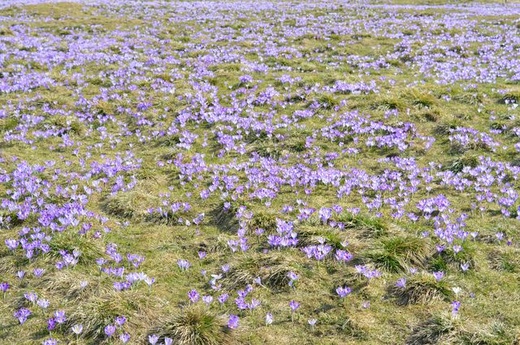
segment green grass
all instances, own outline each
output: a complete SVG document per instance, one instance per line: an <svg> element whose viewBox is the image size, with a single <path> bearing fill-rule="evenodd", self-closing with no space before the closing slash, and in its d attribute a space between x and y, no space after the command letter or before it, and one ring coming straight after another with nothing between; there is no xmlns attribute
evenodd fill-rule
<svg viewBox="0 0 520 345"><path fill-rule="evenodd" d="M208 167L249 161L252 153L275 160L282 166L293 166L315 156L317 166L327 166L325 155L354 145L350 136L341 143L318 136L323 127L332 125L342 113L352 111L396 127L401 122L413 122L418 134L437 138L433 148L426 152L419 143L406 151L373 148L357 154L342 154L332 163L336 167L363 169L374 175L396 167L376 160L383 157L415 157L418 166L426 167L430 161L443 165L439 170L460 173L479 164L479 155L516 163L520 157L512 147L518 140L510 130L520 124L507 103L520 100L520 86L500 78L493 84L442 85L415 70L414 60L427 49L413 35L431 31L424 18L440 21L455 11L434 7L418 11L403 8L363 10L339 7L302 10L287 8L287 18L262 29L268 43L257 41L247 29L280 17L279 12L249 13L238 20L233 10L222 9L216 18L196 20L203 12L187 18L172 10L157 17L129 6L116 13L111 6L92 6L65 2L1 8L0 40L6 44L3 50L37 54L40 46L20 46L8 40L20 37L18 24L45 49L55 48L54 54L76 52L75 40L87 39L99 55L130 60L92 61L72 66L42 64L33 58L7 57L4 71L13 72L19 67L44 73L63 84L50 88L0 94L0 106L8 115L0 118L0 137L24 124L23 114L45 117L34 129L61 128L63 135L26 144L0 141L1 169L10 170L13 156L37 165L52 159L56 164L39 178L52 180L55 168L67 172L85 172L90 165L130 149L142 162L140 168L124 174L127 183L134 174L138 184L129 191L110 192L110 183L101 185L103 192L92 195L85 207L107 218L105 223L95 222L88 236L78 236L76 228L53 234L48 253L30 261L19 252L13 255L3 245L0 249L0 281L8 280L13 285L0 302L0 344L39 344L49 336L45 323L55 310L65 309L69 321L52 334L64 344L116 344L104 336L104 327L121 314L130 319L124 329L136 343L146 343L147 335L156 334L180 344L514 344L520 340L519 289L520 268L517 220L501 218L499 208L482 213L472 209L469 196L444 187L435 179L433 191L421 190L409 198L412 206L422 199L445 192L454 206L468 214L467 229L480 232L476 240L467 240L458 254L451 247L436 253L437 239L420 237L423 231L432 231L432 221L408 222L392 218L386 209L380 219L365 209L356 215L346 210L332 216L331 221L343 223L343 230L324 225L316 214L294 225L299 241L297 248L273 250L265 254L267 236L276 234L276 219L294 218L303 203L317 208L337 203L346 208L359 206L363 197L374 197L370 192L337 199L333 185L317 183L308 195L301 186L283 186L273 204L220 191L204 201L199 195L215 178L209 171L195 175L185 184L179 177L181 170L174 164L158 167L158 161L188 161L201 152ZM210 92L199 95L209 103L202 106L193 100L195 82L215 86L222 106L234 107L230 94L242 90L236 98L244 102L273 85L280 93L275 99L288 103L274 107L253 104L239 116L263 118L281 124L297 110L313 109L315 116L277 129L271 138L264 129L240 129L238 142L244 143L245 155L234 152L218 157L223 145L217 142L215 133L236 125L231 123L211 123L202 116L216 110ZM128 291L115 292L112 285L118 279L102 274L94 261L105 253L107 243L117 243L121 255L136 253L147 257L137 270L125 262L125 272L144 272L157 280L150 290L143 281ZM263 302L257 310L237 311L233 304L235 293L226 305L188 306L187 293L193 288L216 299L221 292L233 293L260 278L261 283L251 294ZM471 16L459 27L437 26L432 32L433 42L441 35L462 35L474 30L490 37L502 32L499 21L514 33L518 32L517 18ZM506 126L506 133L495 136L510 150L493 154L484 146L461 148L449 143L450 130L462 125L485 132ZM322 240L335 249L346 249L355 256L349 263L337 263L332 254L322 261L308 260L300 249ZM329 93L315 86L332 86L336 81L355 82L378 79L379 92L366 95ZM33 291L52 302L48 312L36 308L26 324L18 326L12 315L16 307L28 305L22 294ZM0 217L12 217L0 232L0 243L16 236L23 227L37 225L38 219L19 219L15 213L1 212ZM356 27L355 32L344 34L331 32L321 36L300 29L323 28L336 14L360 21L338 25ZM451 61L447 53L476 57L481 43L459 48L448 39L434 48L440 60ZM366 75L359 74L360 64L400 50L402 43L410 43L410 54L388 61L390 67L369 69ZM185 213L149 214L148 208L170 207L160 204L165 198L173 202L189 200L193 208ZM183 123L178 133L150 140L154 132L181 122L183 110L201 114L201 120ZM242 226L250 238L250 250L233 254L228 243ZM61 250L81 252L77 266L59 271L54 266ZM375 16L390 19L384 30L402 33L404 38L385 37L385 32L362 26ZM355 266L363 264L382 270L382 278L369 280L356 273ZM183 129L198 135L190 151L179 148ZM84 180L61 176L56 181L63 186L94 187ZM273 69L266 74L249 70L246 63L259 60ZM231 55L238 50L240 58L220 63L209 63L211 54ZM232 331L224 327L231 312L240 315L240 328ZM222 291L213 291L207 282L212 274L221 274ZM129 78L137 89L114 92L113 86ZM354 292L341 301L334 290L339 286L350 286ZM265 57L265 46L288 47L286 52ZM458 318L452 317L450 304L455 298L463 303ZM258 82L258 87L239 83L239 77L248 73ZM472 2L425 0L413 4L468 4ZM277 80L285 74L302 79L290 86ZM176 265L177 259L188 259L193 266L182 272ZM293 299L301 302L301 308L292 316L287 303ZM80 323L85 329L78 341L69 328ZM79 145L60 149L64 133ZM202 212L205 216L200 226L183 226ZM497 230L513 241L511 247L495 239ZM214 74L193 78L194 65ZM175 94L160 91L160 82L172 83ZM159 66L152 59L167 57L179 60ZM239 221L240 205L255 213ZM247 181L243 171L232 171L240 185ZM430 272L444 270L446 277L438 283ZM47 268L41 280L30 273L35 268ZM296 36L280 35L285 25L294 29ZM289 271L299 276L294 288L289 286ZM408 278L405 289L393 286L400 277ZM22 268L28 275L21 281L12 278ZM276 316L272 325L265 326L265 313ZM71 200L65 196L51 196L60 204ZM286 204L295 208L286 215L279 211ZM148 102L153 106L138 112L138 104ZM315 136L314 150L306 147L306 141ZM0 198L12 187L0 184ZM309 24L297 24L303 16L309 16ZM119 77L116 73L129 70L130 77ZM518 181L500 175L517 188ZM399 118L388 117L389 111L398 111ZM207 257L199 260L198 251L207 251ZM402 27L404 21L417 27L413 29ZM461 272L461 264L469 264L469 271ZM314 328L308 324L309 318L318 320ZM265 230L261 237L252 236L259 229ZM420 270L415 276L409 273L410 267ZM227 273L221 272L224 264L231 265ZM104 127L109 134L105 137L98 131ZM412 2L393 0L393 5ZM137 125L150 120L154 125ZM90 236L98 230L100 239Z"/></svg>

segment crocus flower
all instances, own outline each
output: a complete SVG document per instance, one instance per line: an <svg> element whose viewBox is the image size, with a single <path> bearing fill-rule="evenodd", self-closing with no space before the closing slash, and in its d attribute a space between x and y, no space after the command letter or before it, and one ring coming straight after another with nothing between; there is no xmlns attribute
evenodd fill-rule
<svg viewBox="0 0 520 345"><path fill-rule="evenodd" d="M113 325L107 325L104 329L104 333L109 337L110 337L115 333L116 329L117 328Z"/></svg>
<svg viewBox="0 0 520 345"><path fill-rule="evenodd" d="M437 272L433 272L434 278L435 278L437 282L438 281L442 280L442 279L444 276L444 272L440 271L435 271Z"/></svg>
<svg viewBox="0 0 520 345"><path fill-rule="evenodd" d="M452 316L455 317L457 316L460 308L461 303L458 301L453 301L451 305L452 305Z"/></svg>
<svg viewBox="0 0 520 345"><path fill-rule="evenodd" d="M123 326L126 322L126 317L124 316L119 316L115 318L115 322L117 326Z"/></svg>
<svg viewBox="0 0 520 345"><path fill-rule="evenodd" d="M292 312L294 312L300 307L300 303L294 300L291 300L289 304L290 308L291 308Z"/></svg>
<svg viewBox="0 0 520 345"><path fill-rule="evenodd" d="M266 326L270 325L272 324L274 320L272 315L269 311L266 315L265 320Z"/></svg>
<svg viewBox="0 0 520 345"><path fill-rule="evenodd" d="M191 265L189 261L188 260L180 259L177 262L178 267L182 270L184 271L189 269Z"/></svg>
<svg viewBox="0 0 520 345"><path fill-rule="evenodd" d="M8 290L9 290L10 286L11 285L7 282L3 282L1 283L0 284L0 291L4 293Z"/></svg>
<svg viewBox="0 0 520 345"><path fill-rule="evenodd" d="M30 310L22 307L23 308L18 309L14 314L14 317L18 319L19 323L21 324L25 323L28 317L32 314Z"/></svg>
<svg viewBox="0 0 520 345"><path fill-rule="evenodd" d="M338 294L340 298L344 298L345 297L351 293L351 288L347 287L340 287L336 288L336 293Z"/></svg>
<svg viewBox="0 0 520 345"><path fill-rule="evenodd" d="M228 323L228 327L231 329L236 329L238 327L239 323L239 317L236 315L231 314L229 317Z"/></svg>
<svg viewBox="0 0 520 345"><path fill-rule="evenodd" d="M154 345L156 344L159 339L159 336L154 334L153 335L149 335L148 338L149 344Z"/></svg>
<svg viewBox="0 0 520 345"><path fill-rule="evenodd" d="M72 327L71 329L73 333L77 335L81 334L83 330L83 326L81 324L77 324L73 326Z"/></svg>
<svg viewBox="0 0 520 345"><path fill-rule="evenodd" d="M219 296L218 301L222 304L226 302L229 297L230 296L226 293L223 293L223 294Z"/></svg>
<svg viewBox="0 0 520 345"><path fill-rule="evenodd" d="M211 296L203 296L202 298L203 302L207 304L207 305L211 304L212 300L213 302L213 297Z"/></svg>
<svg viewBox="0 0 520 345"><path fill-rule="evenodd" d="M50 331L54 330L56 327L57 323L54 317L52 317L47 320L47 329Z"/></svg>
<svg viewBox="0 0 520 345"><path fill-rule="evenodd" d="M37 301L37 305L43 309L49 308L47 307L51 304L50 303L48 300L44 299L40 299Z"/></svg>
<svg viewBox="0 0 520 345"><path fill-rule="evenodd" d="M399 278L395 284L396 287L401 288L405 288L406 286L406 278L402 277L403 278Z"/></svg>
<svg viewBox="0 0 520 345"><path fill-rule="evenodd" d="M130 335L127 333L122 333L119 338L120 338L120 339L122 343L127 343L130 339Z"/></svg>
<svg viewBox="0 0 520 345"><path fill-rule="evenodd" d="M196 289L194 289L188 292L188 296L190 300L192 303L196 303L199 300L200 296Z"/></svg>
<svg viewBox="0 0 520 345"><path fill-rule="evenodd" d="M59 310L54 313L54 318L57 323L61 324L65 322L66 320L65 311L61 310Z"/></svg>

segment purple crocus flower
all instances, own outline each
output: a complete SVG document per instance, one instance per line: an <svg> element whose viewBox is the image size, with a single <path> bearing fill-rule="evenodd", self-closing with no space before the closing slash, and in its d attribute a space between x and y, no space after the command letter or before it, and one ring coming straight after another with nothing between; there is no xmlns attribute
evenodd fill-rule
<svg viewBox="0 0 520 345"><path fill-rule="evenodd" d="M128 333L125 333L121 334L119 338L122 343L127 343L130 339L130 335Z"/></svg>
<svg viewBox="0 0 520 345"><path fill-rule="evenodd" d="M4 282L0 283L0 291L3 293L8 292L6 291L10 289L10 284L7 282Z"/></svg>
<svg viewBox="0 0 520 345"><path fill-rule="evenodd" d="M154 345L156 344L159 339L159 336L154 334L153 335L149 335L148 338L149 344Z"/></svg>
<svg viewBox="0 0 520 345"><path fill-rule="evenodd" d="M18 309L14 314L14 317L18 319L19 323L21 324L25 323L28 317L32 314L30 310L22 307L23 308Z"/></svg>
<svg viewBox="0 0 520 345"><path fill-rule="evenodd" d="M45 269L39 268L37 268L33 270L33 272L34 276L38 277L38 278L42 276L45 272Z"/></svg>
<svg viewBox="0 0 520 345"><path fill-rule="evenodd" d="M239 325L239 317L237 315L231 314L229 317L228 323L228 327L231 329L236 329Z"/></svg>
<svg viewBox="0 0 520 345"><path fill-rule="evenodd" d="M336 289L336 293L338 294L340 298L344 298L345 297L351 293L351 288L347 287L339 287Z"/></svg>
<svg viewBox="0 0 520 345"><path fill-rule="evenodd" d="M209 296L203 296L202 298L203 302L207 304L208 305L212 303L213 299L213 297L208 295Z"/></svg>
<svg viewBox="0 0 520 345"><path fill-rule="evenodd" d="M454 317L457 316L461 305L462 304L458 301L454 301L451 303L452 307L452 314Z"/></svg>
<svg viewBox="0 0 520 345"><path fill-rule="evenodd" d="M444 272L440 271L435 271L437 272L433 272L434 278L435 276L436 281L441 281L444 276Z"/></svg>
<svg viewBox="0 0 520 345"><path fill-rule="evenodd" d="M219 296L218 301L222 304L226 302L229 297L230 296L226 293L223 293L223 294Z"/></svg>
<svg viewBox="0 0 520 345"><path fill-rule="evenodd" d="M321 208L319 212L319 214L321 222L325 224L329 220L332 215L332 210L329 208Z"/></svg>
<svg viewBox="0 0 520 345"><path fill-rule="evenodd" d="M125 316L118 316L115 318L115 322L117 326L122 326L126 323L126 319L127 320Z"/></svg>
<svg viewBox="0 0 520 345"><path fill-rule="evenodd" d="M406 278L402 277L403 278L399 278L395 284L396 287L401 288L405 288L406 286L406 280L407 282Z"/></svg>
<svg viewBox="0 0 520 345"><path fill-rule="evenodd" d="M291 300L289 304L290 308L291 308L292 312L294 312L300 307L300 303L294 300Z"/></svg>
<svg viewBox="0 0 520 345"><path fill-rule="evenodd" d="M188 260L180 259L177 262L178 267L182 270L184 271L189 269L191 265L189 261Z"/></svg>
<svg viewBox="0 0 520 345"><path fill-rule="evenodd" d="M50 303L48 300L44 299L40 299L37 301L37 305L43 309L49 308L47 307L51 304Z"/></svg>
<svg viewBox="0 0 520 345"><path fill-rule="evenodd" d="M47 327L48 331L50 331L54 330L57 324L57 323L54 317L52 317L47 320Z"/></svg>
<svg viewBox="0 0 520 345"><path fill-rule="evenodd" d="M192 303L196 303L199 300L200 296L196 289L194 289L188 292L188 297Z"/></svg>
<svg viewBox="0 0 520 345"><path fill-rule="evenodd" d="M116 330L116 328L115 326L110 324L111 325L107 325L104 329L104 333L109 337L113 336Z"/></svg>
<svg viewBox="0 0 520 345"><path fill-rule="evenodd" d="M29 300L32 303L36 303L38 299L38 295L34 292L29 292L24 294L25 299Z"/></svg>
<svg viewBox="0 0 520 345"><path fill-rule="evenodd" d="M66 320L65 311L61 310L59 310L54 313L54 318L57 323L60 324L64 323Z"/></svg>

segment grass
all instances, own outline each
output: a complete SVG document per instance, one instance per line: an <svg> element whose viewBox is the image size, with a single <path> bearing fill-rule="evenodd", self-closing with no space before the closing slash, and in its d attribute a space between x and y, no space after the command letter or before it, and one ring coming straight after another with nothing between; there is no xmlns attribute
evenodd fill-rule
<svg viewBox="0 0 520 345"><path fill-rule="evenodd" d="M443 341L450 341L449 336L453 331L455 327L453 324L453 321L445 317L432 317L422 323L418 325L413 329L412 333L406 340L406 345L427 344L437 344Z"/></svg>
<svg viewBox="0 0 520 345"><path fill-rule="evenodd" d="M194 307L188 307L163 320L158 321L159 325L150 332L150 335L158 335L160 343L166 337L173 339L174 343L182 345L214 345L227 344L229 341L228 331L222 319L205 309Z"/></svg>
<svg viewBox="0 0 520 345"><path fill-rule="evenodd" d="M428 304L438 300L448 300L453 297L453 293L449 285L445 280L437 281L432 275L424 274L419 274L419 275L411 277L403 288L395 286L391 286L389 290L390 295L395 298L398 305L420 304Z"/></svg>
<svg viewBox="0 0 520 345"><path fill-rule="evenodd" d="M367 257L377 266L391 272L402 272L411 267L424 267L425 262L430 250L426 241L422 239L413 237L391 237L382 239L377 249L375 249L367 254Z"/></svg>
<svg viewBox="0 0 520 345"><path fill-rule="evenodd" d="M496 201L506 196L500 188L520 188L515 171L504 167L509 163L519 166L517 149L519 83L508 79L511 68L491 82L475 81L489 64L500 70L504 55L512 61L519 26L513 2L487 1L489 16L473 1L373 1L362 4L297 2L257 3L197 3L83 4L63 2L1 7L0 50L5 53L0 86L24 84L22 76L33 72L53 78L50 86L0 93L0 244L31 229L25 240L49 244L29 259L19 245L15 252L0 246L0 282L7 281L12 287L0 296L0 344L39 344L49 337L45 322L57 310L66 310L67 322L51 334L63 344L116 344L104 334L104 328L122 314L129 320L117 333L128 332L135 343L145 344L149 335L172 338L175 344L513 344L520 342L518 277L520 273L516 202L508 208L513 215L504 218ZM455 230L456 218L464 214L464 241L443 242L436 236L434 219L406 220L420 200L446 194L452 210L445 213ZM449 143L450 130L466 126L492 135L501 145L494 154L484 145L456 146ZM267 243L268 235L278 235L277 219L292 220L299 243L293 248L272 249ZM488 187L495 201L481 203L488 208L481 212L475 202L474 184L482 178L475 170L484 171L502 184ZM407 148L364 146L370 140L389 140L388 133L412 123L415 129L405 133ZM374 80L378 88L367 93L327 91L338 82L367 84ZM254 287L248 298L262 301L255 310L238 310L234 303L238 290ZM142 272L156 280L151 287L141 280L120 293L113 288L129 274ZM306 258L302 248L321 242L331 246L331 252L321 261ZM13 183L13 170L23 162L48 168ZM210 306L188 303L187 294L192 288L215 299ZM60 270L55 266L65 252L80 252L77 265ZM51 302L47 311L31 304L23 295L32 291ZM60 209L58 217L48 220L37 215L41 203ZM381 277L369 279L356 272L359 264L381 271ZM30 199L30 217L5 205L13 200L18 204ZM108 259L105 268L125 268L122 277L102 272L95 260ZM469 185L463 192L443 180L449 172ZM34 312L23 326L12 315L22 306ZM321 207L342 206L325 223L319 217ZM225 326L230 313L240 316L240 327L234 331ZM470 75L445 85L443 78L460 70ZM24 188L32 180L39 190L15 196L11 190ZM271 103L258 99L269 86L278 92ZM346 250L354 256L348 263L335 260L337 250ZM63 214L70 212L81 222L65 228ZM349 286L353 292L341 300L335 291L338 286ZM450 315L452 300L462 301L458 319ZM276 196L255 198L251 194L262 187ZM407 194L399 186L418 182L417 191ZM137 268L128 258L136 253L146 258ZM82 323L84 331L78 338L71 333L71 326ZM496 171L482 165L482 158L497 161ZM245 233L247 250L232 246ZM191 262L187 271L176 266L179 258ZM116 243L119 263L106 250ZM96 166L110 167L118 172L92 172ZM431 136L436 139L428 151L422 138ZM226 304L215 301L223 292L231 294ZM197 135L188 149L182 148L189 134ZM297 219L305 209L315 209L308 219ZM298 311L290 312L289 301L301 302ZM275 315L272 325L264 324L267 311ZM389 207L391 197L408 206ZM395 280L406 277L406 287L395 287ZM436 281L433 271L444 271L444 279ZM33 275L36 268L46 269L41 279ZM291 288L289 272L299 276ZM240 82L243 75L250 75L253 82ZM221 276L213 287L209 282L212 276ZM360 126L365 132L357 136L352 131ZM382 199L382 206L363 206ZM15 278L20 270L26 271L24 279ZM450 64L463 66L447 73ZM405 212L400 218L392 215L403 208ZM339 197L339 188L352 189ZM431 183L421 179L431 173ZM471 77L474 66L481 72ZM282 82L284 75L295 81ZM163 213L148 211L162 207Z"/></svg>

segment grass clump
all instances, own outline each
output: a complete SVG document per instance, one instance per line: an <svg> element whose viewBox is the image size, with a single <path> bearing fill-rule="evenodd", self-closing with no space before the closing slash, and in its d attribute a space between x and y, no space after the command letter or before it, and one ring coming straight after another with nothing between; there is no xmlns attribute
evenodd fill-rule
<svg viewBox="0 0 520 345"><path fill-rule="evenodd" d="M49 244L51 249L50 254L57 258L61 257L60 251L67 251L68 253L79 252L78 260L78 264L89 264L103 255L103 248L101 244L90 237L84 236L79 236L75 232L67 231L55 234Z"/></svg>
<svg viewBox="0 0 520 345"><path fill-rule="evenodd" d="M246 257L240 262L229 270L220 281L225 289L231 291L241 288L253 283L254 279L260 277L263 284L268 287L274 292L278 292L288 288L290 279L287 274L294 270L289 262L280 257L273 256L261 257L256 255Z"/></svg>
<svg viewBox="0 0 520 345"><path fill-rule="evenodd" d="M99 277L94 278L78 272L74 270L61 270L45 276L37 283L46 294L58 296L63 301L79 303L87 300L92 296L98 294L104 294L109 293L113 288L104 284L109 279L99 279Z"/></svg>
<svg viewBox="0 0 520 345"><path fill-rule="evenodd" d="M358 214L357 216L347 212L342 212L336 221L344 223L345 229L350 230L354 230L359 231L362 237L373 238L381 237L387 233L387 227L382 219Z"/></svg>
<svg viewBox="0 0 520 345"><path fill-rule="evenodd" d="M520 273L520 253L516 250L510 250L496 249L489 253L488 257L489 263L491 268L495 270L512 273Z"/></svg>
<svg viewBox="0 0 520 345"><path fill-rule="evenodd" d="M230 334L223 320L215 314L206 309L198 307L191 306L182 310L177 314L160 321L160 325L157 326L149 332L150 335L154 334L159 336L159 343L162 343L166 337L173 339L173 344L184 345L219 345L229 343L230 338Z"/></svg>
<svg viewBox="0 0 520 345"><path fill-rule="evenodd" d="M404 237L389 237L381 240L378 248L368 253L367 257L377 266L391 272L402 272L408 267L413 266L418 267L422 267L430 250L428 243L423 239L410 236Z"/></svg>
<svg viewBox="0 0 520 345"><path fill-rule="evenodd" d="M440 271L444 271L450 268L457 270L459 269L461 264L468 264L472 267L475 267L475 260L476 248L470 244L472 242L463 242L461 246L462 250L456 252L451 248L447 248L441 252L438 252L431 256L428 261L428 265L430 269Z"/></svg>
<svg viewBox="0 0 520 345"><path fill-rule="evenodd" d="M225 202L222 202L214 208L209 214L213 224L221 231L234 233L238 228L238 220L235 215L237 210L233 205L229 205L229 207L225 207L227 206Z"/></svg>
<svg viewBox="0 0 520 345"><path fill-rule="evenodd" d="M472 155L466 154L453 160L449 162L446 166L448 170L452 171L454 173L462 172L465 167L475 168L479 163L478 158L476 155Z"/></svg>
<svg viewBox="0 0 520 345"><path fill-rule="evenodd" d="M394 297L398 305L423 304L427 304L436 300L449 300L453 295L448 283L443 280L438 281L430 274L423 273L414 276L406 282L404 287L393 286L389 288L389 294Z"/></svg>
<svg viewBox="0 0 520 345"><path fill-rule="evenodd" d="M115 292L114 290L100 295L94 291L90 297L82 303L75 304L67 313L67 319L62 329L68 331L73 326L77 324L83 325L83 333L80 335L87 344L101 344L106 337L104 333L104 328L108 325L113 323L116 317L121 316L126 316L129 320L130 324L125 325L126 327L141 326L156 316L150 314L152 310L147 304L151 302L150 297L134 291Z"/></svg>
<svg viewBox="0 0 520 345"><path fill-rule="evenodd" d="M488 325L475 325L471 330L465 329L462 331L458 338L459 343L471 345L499 345L512 344L516 345L520 339L520 334L515 334L514 330L506 323L500 320L496 320Z"/></svg>
<svg viewBox="0 0 520 345"><path fill-rule="evenodd" d="M406 340L406 345L430 345L439 344L441 340L445 341L449 341L450 334L455 330L455 326L452 320L446 317L440 316L434 316L416 326ZM441 342L444 344L447 342Z"/></svg>

